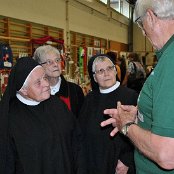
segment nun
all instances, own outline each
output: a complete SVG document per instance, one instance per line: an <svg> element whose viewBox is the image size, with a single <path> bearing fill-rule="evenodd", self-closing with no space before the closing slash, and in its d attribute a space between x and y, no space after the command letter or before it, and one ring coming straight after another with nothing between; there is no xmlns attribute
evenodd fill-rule
<svg viewBox="0 0 174 174"><path fill-rule="evenodd" d="M66 105L55 96L50 96L50 87L43 67L36 62L32 58L24 57L19 59L13 68L9 77L8 85L0 103L0 173L3 174L70 174L83 173L84 169L83 164L83 157L81 149L81 134L74 115L68 110Z"/></svg>
<svg viewBox="0 0 174 174"><path fill-rule="evenodd" d="M120 170L124 170L124 173L134 174L135 172L134 167L133 150L133 145L129 141L127 137L125 137L119 133L114 137L110 137L110 133L112 129L112 126L102 127L100 125L101 122L109 118L109 116L103 114L104 109L116 107L117 101L121 101L121 103L132 105L137 105L137 100L138 94L134 90L121 86L116 76L117 72L113 60L108 56L110 55L103 54L99 55L96 55L90 59L88 66L89 75L91 79L91 85L93 89L86 97L83 105L81 110L79 119L81 128L84 135L85 145L85 154L88 174L111 174L120 173Z"/></svg>

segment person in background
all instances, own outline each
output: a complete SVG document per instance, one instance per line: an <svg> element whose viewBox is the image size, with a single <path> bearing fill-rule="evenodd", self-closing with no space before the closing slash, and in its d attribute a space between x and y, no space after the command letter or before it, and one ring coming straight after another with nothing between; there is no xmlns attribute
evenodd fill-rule
<svg viewBox="0 0 174 174"><path fill-rule="evenodd" d="M127 73L127 87L135 90L139 93L141 90L145 80L146 76L145 70L144 69L140 61L139 57L137 53L130 53L128 56L129 61Z"/></svg>
<svg viewBox="0 0 174 174"><path fill-rule="evenodd" d="M69 110L71 110L76 117L78 117L79 112L83 103L84 97L83 91L82 91L81 87L74 83L66 81L62 74L61 63L61 56L59 50L52 46L48 45L44 45L37 48L34 53L33 58L35 60L44 67L47 76L50 84L51 90L51 95L55 95L59 97L67 106Z"/></svg>
<svg viewBox="0 0 174 174"><path fill-rule="evenodd" d="M155 55L153 55L153 59L152 70L153 72L153 68L154 69L158 62L157 56Z"/></svg>
<svg viewBox="0 0 174 174"><path fill-rule="evenodd" d="M151 42L156 51L158 62L154 69L145 82L138 99L138 107L133 106L117 105L117 109L105 110L104 113L113 117L103 122L100 125L105 126L111 123L115 126L117 126L111 133L111 137L118 131L126 135L135 146L135 161L137 174L174 174L174 108L174 80L173 76L174 72L174 25L174 15L173 11L174 7L174 0L137 0L135 8L136 22L141 29L143 33Z"/></svg>
<svg viewBox="0 0 174 174"><path fill-rule="evenodd" d="M82 142L80 136L82 135L78 129L75 116L67 109L66 105L55 96L50 96L50 86L43 67L36 62L32 58L24 57L19 59L13 68L9 77L8 85L0 103L0 108L1 112L0 119L0 173L3 174L67 174L82 174L85 170L82 165L83 161L81 157L83 157L81 149Z"/></svg>
<svg viewBox="0 0 174 174"><path fill-rule="evenodd" d="M116 68L117 74L117 78L119 79L116 79L120 81L121 79L121 70L119 65L118 64L118 57L116 52L109 51L111 52L107 52L107 56L108 54L109 56L113 61Z"/></svg>
<svg viewBox="0 0 174 174"><path fill-rule="evenodd" d="M126 61L124 55L120 56L122 57L118 57L117 64L119 65L121 72L121 80L120 81L121 85L126 86L127 84L127 68Z"/></svg>
<svg viewBox="0 0 174 174"><path fill-rule="evenodd" d="M134 167L133 150L131 142L125 137L119 134L115 137L111 138L109 136L110 131L112 130L112 125L105 128L100 128L100 122L105 120L109 117L103 114L103 109L115 107L117 101L121 101L125 104L137 105L137 100L138 94L134 91L125 87L120 86L120 82L116 80L116 69L112 59L106 54L103 54L92 57L90 61L93 60L93 64L91 61L90 64L91 66L89 74L93 74L93 79L98 85L98 90L94 90L89 93L85 98L84 103L81 110L79 118L80 125L84 136L86 164L87 164L87 174L115 174L115 167L117 174L127 174L127 170L129 174L135 174Z"/></svg>

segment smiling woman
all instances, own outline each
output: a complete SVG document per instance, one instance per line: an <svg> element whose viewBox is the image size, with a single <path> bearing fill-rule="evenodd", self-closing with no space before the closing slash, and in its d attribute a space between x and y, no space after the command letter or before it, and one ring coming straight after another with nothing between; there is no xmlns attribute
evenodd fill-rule
<svg viewBox="0 0 174 174"><path fill-rule="evenodd" d="M1 129L0 138L0 173L5 174L22 174L26 173L39 174L78 174L76 173L83 174L85 164L83 162L81 135L77 126L76 118L58 98L54 96L50 96L50 89L48 81L45 77L45 69L31 58L27 57L23 57L18 60L11 72L6 90L0 103L0 109L1 113L0 118L0 131ZM57 112L54 112L56 108Z"/></svg>
<svg viewBox="0 0 174 174"><path fill-rule="evenodd" d="M50 88L48 80L45 74L45 72L42 66L36 66L28 76L24 83L24 84L21 88L18 93L18 97L20 93L22 98L23 95L24 97L25 98L31 100L35 100L39 102L43 101L49 98L50 96Z"/></svg>

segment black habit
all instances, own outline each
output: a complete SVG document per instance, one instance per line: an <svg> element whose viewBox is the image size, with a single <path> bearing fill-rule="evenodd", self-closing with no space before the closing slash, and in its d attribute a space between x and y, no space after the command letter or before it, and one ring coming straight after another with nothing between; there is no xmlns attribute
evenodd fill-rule
<svg viewBox="0 0 174 174"><path fill-rule="evenodd" d="M87 166L87 174L115 174L115 169L117 164L118 158L126 165L130 167L129 173L133 174L135 173L134 169L133 150L133 146L127 137L125 137L119 133L113 137L110 136L110 133L114 128L110 125L106 127L101 127L100 124L103 121L111 117L103 114L104 109L116 108L117 104L117 101L121 101L122 104L132 105L136 105L138 96L136 92L132 90L125 87L119 86L117 89L109 93L100 93L100 91L95 90L89 93L85 99L79 118L81 127L84 134L85 140L85 154Z"/></svg>
<svg viewBox="0 0 174 174"><path fill-rule="evenodd" d="M19 59L13 68L9 78L8 85L1 102L0 103L0 174L77 174L75 173L81 174L85 171L83 167L83 161L81 152L81 134L75 116L69 111L64 103L55 96L51 96L51 98L39 103L38 105L32 106L27 105L19 101L16 96L16 93L22 86L29 73L38 65L32 58L25 57Z"/></svg>
<svg viewBox="0 0 174 174"><path fill-rule="evenodd" d="M8 174L63 174L75 174L77 169L79 174L84 173L79 170L78 158L81 158L80 153L80 135L78 132L75 117L68 111L66 106L62 101L58 100L56 96L51 96L51 98L43 102L36 106L29 106L22 103L17 99L12 102L9 116L10 124L9 137L10 135L10 143L8 157L8 170Z"/></svg>

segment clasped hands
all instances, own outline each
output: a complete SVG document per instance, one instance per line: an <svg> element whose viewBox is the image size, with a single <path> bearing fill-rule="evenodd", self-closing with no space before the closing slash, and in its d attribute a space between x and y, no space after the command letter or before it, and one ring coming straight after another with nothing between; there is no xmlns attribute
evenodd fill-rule
<svg viewBox="0 0 174 174"><path fill-rule="evenodd" d="M121 130L124 125L130 122L137 122L137 107L132 105L121 105L121 102L117 102L117 109L106 109L104 110L104 114L108 114L111 118L108 119L102 122L101 121L101 126L103 127L108 125L111 124L112 124L114 128L111 132L110 135L113 136L119 131Z"/></svg>

